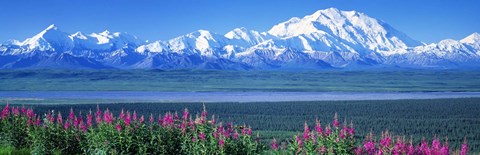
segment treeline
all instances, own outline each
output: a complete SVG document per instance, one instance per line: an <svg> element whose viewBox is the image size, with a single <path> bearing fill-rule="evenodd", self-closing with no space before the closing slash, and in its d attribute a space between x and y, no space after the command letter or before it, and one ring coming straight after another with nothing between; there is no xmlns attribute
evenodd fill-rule
<svg viewBox="0 0 480 155"><path fill-rule="evenodd" d="M466 139L468 142L471 150L480 150L480 98L468 98L466 99L441 99L419 100L396 100L374 101L329 101L307 102L272 102L250 103L204 103L210 114L215 114L219 121L228 122L234 122L239 125L246 124L250 125L254 130L271 131L280 131L277 133L295 133L302 129L306 120L312 125L317 117L324 125L330 124L335 111L340 116L339 121L346 120L353 121L356 132L356 137L361 142L367 134L371 132L378 135L387 128L390 133L401 136L404 135L413 136L414 141L419 142L426 137L430 138L424 139L430 141L435 137L444 141L448 137L449 145L453 148L460 149L462 142ZM200 114L203 109L203 103L115 103L111 104L98 104L99 107L103 109L108 109L117 114L123 109L136 110L137 113L146 115L169 112L182 112L184 108L188 108L192 114ZM95 111L97 104L72 104L72 105L29 105L41 114L51 109L66 115L71 109L87 114L90 109Z"/></svg>

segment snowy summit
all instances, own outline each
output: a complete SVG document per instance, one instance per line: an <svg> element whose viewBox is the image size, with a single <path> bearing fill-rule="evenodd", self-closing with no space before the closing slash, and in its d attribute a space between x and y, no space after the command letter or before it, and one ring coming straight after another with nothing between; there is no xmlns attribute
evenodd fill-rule
<svg viewBox="0 0 480 155"><path fill-rule="evenodd" d="M162 69L222 69L245 70L256 69L260 70L269 69L352 69L401 67L412 68L480 68L480 34L474 33L461 40L446 39L439 42L426 45L412 38L384 22L357 11L344 11L333 8L328 8L303 17L294 17L286 21L273 26L267 32L260 32L240 27L222 35L205 30L200 30L165 41L147 42L127 33L113 32L106 31L98 33L85 34L81 32L71 34L61 31L56 25L51 25L44 30L30 38L20 41L12 40L4 44L0 44L0 68L110 68L131 69L140 68L149 69L153 68Z"/></svg>

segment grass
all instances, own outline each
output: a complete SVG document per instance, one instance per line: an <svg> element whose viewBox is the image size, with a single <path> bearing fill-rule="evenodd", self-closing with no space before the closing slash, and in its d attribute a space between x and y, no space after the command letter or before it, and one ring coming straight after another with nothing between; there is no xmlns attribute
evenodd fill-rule
<svg viewBox="0 0 480 155"><path fill-rule="evenodd" d="M65 90L88 91L172 91L176 92L229 91L287 91L304 92L333 91L356 92L402 92L435 91L480 91L480 79L475 77L480 77L480 71L427 70L365 71L344 71L340 70L291 72L287 71L172 71L147 70L0 70L0 91L61 91Z"/></svg>

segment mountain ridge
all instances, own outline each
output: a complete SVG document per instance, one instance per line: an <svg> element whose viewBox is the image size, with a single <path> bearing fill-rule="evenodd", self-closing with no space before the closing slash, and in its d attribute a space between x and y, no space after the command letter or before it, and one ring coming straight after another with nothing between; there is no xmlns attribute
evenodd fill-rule
<svg viewBox="0 0 480 155"><path fill-rule="evenodd" d="M360 69L384 67L427 68L480 68L480 35L476 32L460 40L445 39L437 43L425 44L412 38L384 22L357 11L344 11L333 8L328 8L300 18L295 17L275 25L266 32L260 32L242 27L233 29L225 34L219 34L205 30L199 30L165 41L147 42L127 33L113 32L106 31L98 33L84 34L80 32L69 34L62 31L55 25L51 25L39 33L22 41L13 40L0 45L0 68L5 69L28 68L91 68L95 69L108 68L131 69L198 69L241 70L300 69Z"/></svg>

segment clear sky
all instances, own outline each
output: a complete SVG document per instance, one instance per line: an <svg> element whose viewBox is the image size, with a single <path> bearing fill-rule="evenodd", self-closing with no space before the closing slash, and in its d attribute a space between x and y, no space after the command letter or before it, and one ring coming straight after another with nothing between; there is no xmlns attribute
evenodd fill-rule
<svg viewBox="0 0 480 155"><path fill-rule="evenodd" d="M384 21L413 38L428 43L435 42L445 39L461 39L474 32L480 32L480 0L1 0L0 5L0 43L10 39L23 40L34 35L51 24L55 24L63 31L71 33L81 31L88 34L94 32L101 32L105 30L127 32L146 40L166 40L200 29L205 29L216 33L223 34L237 27L243 27L259 31L266 31L276 24L287 20L294 16L301 17L313 13L317 10L333 7L343 10L356 10L365 13L370 16Z"/></svg>

